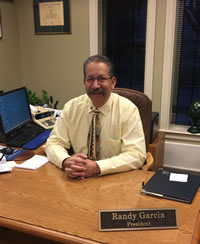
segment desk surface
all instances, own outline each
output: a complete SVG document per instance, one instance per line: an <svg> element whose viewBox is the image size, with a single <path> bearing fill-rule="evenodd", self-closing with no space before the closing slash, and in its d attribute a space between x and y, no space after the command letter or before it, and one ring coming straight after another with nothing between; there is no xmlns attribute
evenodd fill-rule
<svg viewBox="0 0 200 244"><path fill-rule="evenodd" d="M153 173L140 170L94 178L90 178L83 180L75 180L67 178L65 173L50 163L48 163L35 171L19 169L14 169L12 173L0 174L0 225L8 228L64 243L99 243L126 244L135 243L139 244L146 243L164 244L183 243L191 243L193 233L200 204L200 192L197 193L191 205L173 201L161 199L140 194L140 190L142 181L147 181ZM115 209L160 208L170 208L168 207L177 208L177 213L179 229L157 230L132 231L110 232L98 232L98 210Z"/></svg>

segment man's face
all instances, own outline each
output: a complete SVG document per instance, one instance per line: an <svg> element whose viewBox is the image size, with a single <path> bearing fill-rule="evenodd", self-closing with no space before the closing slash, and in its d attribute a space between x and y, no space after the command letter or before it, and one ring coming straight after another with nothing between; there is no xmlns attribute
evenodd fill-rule
<svg viewBox="0 0 200 244"><path fill-rule="evenodd" d="M109 72L108 65L104 63L94 62L92 62L87 64L86 69L86 77L84 81L85 89L94 106L98 108L104 105L110 96L111 93L115 86L116 82L116 78L114 77L110 77Z"/></svg>

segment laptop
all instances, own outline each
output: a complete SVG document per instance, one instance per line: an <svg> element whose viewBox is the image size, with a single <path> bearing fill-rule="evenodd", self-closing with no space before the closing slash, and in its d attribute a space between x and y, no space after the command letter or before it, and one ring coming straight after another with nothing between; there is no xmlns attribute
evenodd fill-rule
<svg viewBox="0 0 200 244"><path fill-rule="evenodd" d="M45 142L49 135L44 128L40 126L33 121L28 100L27 92L26 87L22 87L17 89L6 92L0 94L0 127L1 139L6 145L14 147L18 147L20 148L28 144L33 140L37 142L36 144L34 141L35 148L32 146L30 149L34 149L36 148ZM40 136L44 133L45 136Z"/></svg>

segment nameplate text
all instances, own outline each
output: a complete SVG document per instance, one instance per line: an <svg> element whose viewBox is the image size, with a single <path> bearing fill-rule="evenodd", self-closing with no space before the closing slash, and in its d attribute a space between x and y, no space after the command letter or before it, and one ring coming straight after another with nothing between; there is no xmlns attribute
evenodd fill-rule
<svg viewBox="0 0 200 244"><path fill-rule="evenodd" d="M100 210L99 213L99 231L112 231L133 230L157 229L159 229L179 228L178 227L177 222L177 216L176 209L174 208L169 208L165 209L141 209L119 210Z"/></svg>

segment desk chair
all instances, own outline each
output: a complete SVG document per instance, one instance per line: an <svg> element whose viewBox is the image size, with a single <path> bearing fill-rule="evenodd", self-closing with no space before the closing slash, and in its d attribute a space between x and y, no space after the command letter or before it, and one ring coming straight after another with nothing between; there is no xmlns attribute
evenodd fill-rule
<svg viewBox="0 0 200 244"><path fill-rule="evenodd" d="M153 167L154 161L152 154L148 151L149 147L150 137L151 128L152 114L152 102L148 97L148 96L141 92L134 90L126 88L114 88L113 92L118 94L122 96L127 98L137 106L139 111L142 122L145 138L146 145L146 149L147 155L145 164L142 167L143 170L149 170Z"/></svg>

